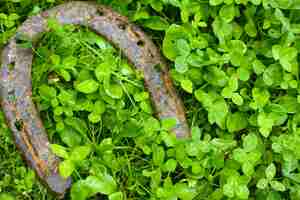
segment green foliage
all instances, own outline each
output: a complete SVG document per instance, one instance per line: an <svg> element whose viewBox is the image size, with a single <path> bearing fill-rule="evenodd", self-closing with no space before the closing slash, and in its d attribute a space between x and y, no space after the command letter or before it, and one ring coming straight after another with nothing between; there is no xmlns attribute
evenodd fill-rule
<svg viewBox="0 0 300 200"><path fill-rule="evenodd" d="M70 194L71 199L86 199L98 194L106 195L109 200L142 199L186 200L195 199L290 199L295 200L300 199L300 176L299 172L300 148L299 126L300 118L299 70L300 28L300 1L260 0L211 0L207 1L185 0L98 0L99 3L107 4L144 28L161 48L163 54L170 62L170 73L186 107L188 121L192 128L192 138L179 141L166 131L176 125L174 119L168 118L161 121L152 116L155 110L151 106L149 93L145 91L141 75L104 39L89 31L75 26L61 26L53 19L48 22L51 32L42 36L40 43L33 48L36 53L33 69L33 95L51 140L56 143L51 145L52 151L64 160L58 168L62 176L72 176L74 181ZM22 166L21 160L13 147L9 132L1 117L0 148L2 152L14 152L0 156L0 197L21 196L30 199L51 199L33 178L33 173ZM0 5L0 47L15 33L17 27L26 17L65 1L62 0L46 0L35 2L28 0L9 0ZM31 44L23 44L32 48Z"/></svg>

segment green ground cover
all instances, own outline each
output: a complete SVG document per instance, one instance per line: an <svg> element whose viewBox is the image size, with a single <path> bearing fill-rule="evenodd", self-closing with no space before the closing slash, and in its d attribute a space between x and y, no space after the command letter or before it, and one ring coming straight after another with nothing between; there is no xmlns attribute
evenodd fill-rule
<svg viewBox="0 0 300 200"><path fill-rule="evenodd" d="M63 161L59 169L62 176L72 176L74 183L66 199L79 200L83 199L138 200L145 199L180 200L225 200L252 199L263 200L300 199L300 94L299 71L300 29L300 0L131 0L101 0L97 2L109 5L148 32L169 62L170 72L179 94L184 101L189 124L192 129L192 139L178 141L166 131L175 124L173 120L158 121L154 116L148 93L144 87L142 78L118 51L101 37L83 27L58 25L55 21L50 20L51 31L43 35L41 41L34 47L35 55L33 67L33 95L52 143L52 149ZM21 199L31 200L54 199L36 179L34 173L24 165L12 141L11 134L4 122L4 115L0 114L0 200ZM29 16L64 2L63 0L1 0L0 5L0 49L15 32L16 28Z"/></svg>

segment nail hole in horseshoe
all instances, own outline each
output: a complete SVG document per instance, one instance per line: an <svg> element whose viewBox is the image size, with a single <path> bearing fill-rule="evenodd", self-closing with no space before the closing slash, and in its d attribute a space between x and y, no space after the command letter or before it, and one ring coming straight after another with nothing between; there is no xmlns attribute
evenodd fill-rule
<svg viewBox="0 0 300 200"><path fill-rule="evenodd" d="M10 102L15 103L17 98L16 97L15 95L8 95L8 97L7 97Z"/></svg>
<svg viewBox="0 0 300 200"><path fill-rule="evenodd" d="M101 9L99 9L98 8L97 13L99 16L104 16L105 14L103 10Z"/></svg>
<svg viewBox="0 0 300 200"><path fill-rule="evenodd" d="M122 23L121 22L118 26L120 29L125 30L126 29L126 25Z"/></svg>
<svg viewBox="0 0 300 200"><path fill-rule="evenodd" d="M8 64L8 68L9 70L13 70L15 67L15 61L12 61L12 62Z"/></svg>
<svg viewBox="0 0 300 200"><path fill-rule="evenodd" d="M161 64L156 64L154 67L154 68L157 72L161 72L162 71L162 67Z"/></svg>
<svg viewBox="0 0 300 200"><path fill-rule="evenodd" d="M21 131L23 128L24 124L22 120L16 120L14 124L16 129L19 131Z"/></svg>
<svg viewBox="0 0 300 200"><path fill-rule="evenodd" d="M150 51L149 50L149 54L151 58L154 58L154 56L152 52Z"/></svg>
<svg viewBox="0 0 300 200"><path fill-rule="evenodd" d="M25 39L25 38L19 35L16 37L16 44L20 44L24 43Z"/></svg>
<svg viewBox="0 0 300 200"><path fill-rule="evenodd" d="M144 41L140 40L137 42L137 45L141 47L144 46L145 42L144 44Z"/></svg>
<svg viewBox="0 0 300 200"><path fill-rule="evenodd" d="M7 98L9 102L15 103L17 98L16 98L15 94L15 90L12 90L8 92L8 94Z"/></svg>

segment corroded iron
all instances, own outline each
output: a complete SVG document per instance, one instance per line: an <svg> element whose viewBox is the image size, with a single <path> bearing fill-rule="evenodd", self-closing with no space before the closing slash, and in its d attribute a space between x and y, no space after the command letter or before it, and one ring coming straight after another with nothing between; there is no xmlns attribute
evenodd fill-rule
<svg viewBox="0 0 300 200"><path fill-rule="evenodd" d="M176 118L178 124L171 131L176 134L177 138L185 138L190 136L190 132L186 120L184 107L180 99L177 95L169 75L166 63L161 55L159 50L145 33L138 27L130 23L126 17L121 16L117 13L106 7L95 3L75 1L63 4L41 13L26 20L18 29L16 34L2 50L0 81L1 104L5 114L7 122L13 133L16 145L28 163L36 172L39 177L50 189L61 197L71 185L71 178L65 179L60 176L58 172L59 159L50 151L46 130L43 125L32 99L31 70L33 55L32 49L22 47L17 43L22 37L35 43L42 33L48 31L47 22L48 18L56 18L60 24L71 24L80 25L88 27L97 33L103 36L123 52L123 53L136 68L143 73L145 85L149 92L158 117L161 119L170 118Z"/></svg>

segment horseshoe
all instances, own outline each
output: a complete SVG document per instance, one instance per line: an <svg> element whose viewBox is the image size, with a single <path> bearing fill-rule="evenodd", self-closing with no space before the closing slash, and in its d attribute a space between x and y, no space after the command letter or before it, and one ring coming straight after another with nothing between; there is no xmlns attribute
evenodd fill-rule
<svg viewBox="0 0 300 200"><path fill-rule="evenodd" d="M51 152L46 132L32 99L31 70L33 55L32 49L28 48L23 48L18 45L18 40L24 36L33 43L37 41L42 32L50 31L47 25L47 18L56 18L60 24L70 24L86 26L97 33L103 36L120 50L137 69L143 73L145 85L149 92L157 115L160 119L171 118L176 118L176 127L171 130L178 138L186 138L190 136L190 131L186 121L185 111L181 100L177 95L168 72L167 65L159 50L145 33L138 27L130 23L126 17L122 16L106 7L92 2L86 2L76 1L63 4L41 13L28 19L19 27L15 36L13 36L3 50L1 59L2 61L0 75L0 88L1 104L8 124L13 134L15 143L24 158L27 162L35 171L38 176L52 192L56 193L61 199L66 191L71 185L71 178L65 179L59 175L58 168L60 160Z"/></svg>

